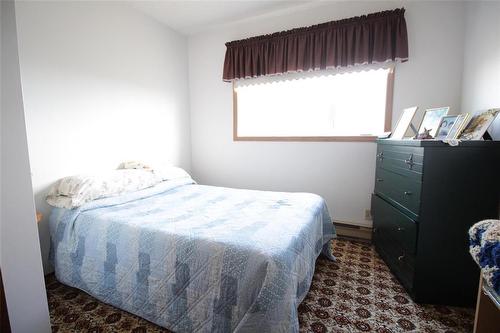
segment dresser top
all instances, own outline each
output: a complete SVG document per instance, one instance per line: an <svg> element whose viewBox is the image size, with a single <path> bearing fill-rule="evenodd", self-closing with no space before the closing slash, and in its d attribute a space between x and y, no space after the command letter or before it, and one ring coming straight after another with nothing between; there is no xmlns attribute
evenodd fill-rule
<svg viewBox="0 0 500 333"><path fill-rule="evenodd" d="M420 140L408 139L404 140L382 139L378 139L375 141L379 144L390 145L406 146L419 147L453 147L439 140ZM460 141L458 147L464 147L491 148L495 147L500 149L500 141L484 140L470 140L468 141Z"/></svg>

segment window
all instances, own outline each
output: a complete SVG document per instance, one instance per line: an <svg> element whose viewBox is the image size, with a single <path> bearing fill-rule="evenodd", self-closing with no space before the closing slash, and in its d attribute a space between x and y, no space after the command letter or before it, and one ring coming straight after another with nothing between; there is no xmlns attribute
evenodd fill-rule
<svg viewBox="0 0 500 333"><path fill-rule="evenodd" d="M333 73L324 72L320 75L316 72L290 74L279 76L240 80L234 82L234 140L261 141L370 141L383 132L390 130L393 80L393 67L364 70L355 72Z"/></svg>

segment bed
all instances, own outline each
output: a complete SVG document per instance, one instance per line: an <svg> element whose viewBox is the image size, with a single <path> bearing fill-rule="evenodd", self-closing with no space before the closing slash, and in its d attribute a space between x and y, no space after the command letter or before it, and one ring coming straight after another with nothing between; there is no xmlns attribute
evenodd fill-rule
<svg viewBox="0 0 500 333"><path fill-rule="evenodd" d="M137 315L175 332L299 332L297 308L308 292L314 272L315 260L321 253L333 260L329 243L335 236L335 231L324 200L317 195L305 193L287 193L233 189L195 184L190 177L165 181L145 189L90 201L74 209L53 208L50 218L51 248L50 258L54 266L57 279L63 283L82 290L102 301Z"/></svg>

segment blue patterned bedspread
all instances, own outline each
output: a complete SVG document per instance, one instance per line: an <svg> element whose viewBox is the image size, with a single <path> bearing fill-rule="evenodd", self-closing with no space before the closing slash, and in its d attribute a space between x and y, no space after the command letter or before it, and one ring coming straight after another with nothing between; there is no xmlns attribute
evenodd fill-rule
<svg viewBox="0 0 500 333"><path fill-rule="evenodd" d="M473 258L480 267L484 279L489 286L493 288L497 295L500 295L500 220L484 220L473 225L469 230L470 244L470 248L469 250Z"/></svg>
<svg viewBox="0 0 500 333"><path fill-rule="evenodd" d="M54 208L50 218L50 227L52 242L51 256L58 281L80 289L102 301L123 309L176 332L299 332L297 308L309 289L317 256L322 252L332 259L329 242L336 234L324 200L315 194L254 191L196 185L189 179L164 182L152 188L120 196L93 201L73 210Z"/></svg>

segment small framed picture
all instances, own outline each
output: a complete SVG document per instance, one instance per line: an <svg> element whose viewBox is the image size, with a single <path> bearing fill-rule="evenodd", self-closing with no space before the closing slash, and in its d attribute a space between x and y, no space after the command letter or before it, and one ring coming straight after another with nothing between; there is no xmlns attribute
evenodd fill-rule
<svg viewBox="0 0 500 333"><path fill-rule="evenodd" d="M404 109L402 113L390 138L393 139L403 139L405 136L405 134L410 126L418 107L414 106L416 107L412 107Z"/></svg>
<svg viewBox="0 0 500 333"><path fill-rule="evenodd" d="M442 117L437 130L435 137L435 139L440 140L446 139L450 131L456 122L457 118L458 120L458 115L447 115Z"/></svg>
<svg viewBox="0 0 500 333"><path fill-rule="evenodd" d="M484 134L495 118L500 112L500 109L491 109L478 115L472 117L471 120L467 126L463 131L459 137L459 139L464 140L481 140Z"/></svg>
<svg viewBox="0 0 500 333"><path fill-rule="evenodd" d="M445 139L457 139L465 127L468 123L470 116L469 112L468 113L462 114L458 115L451 129L449 130L447 135Z"/></svg>
<svg viewBox="0 0 500 333"><path fill-rule="evenodd" d="M446 115L451 107L441 107L439 108L427 109L424 115L421 123L419 127L418 134L419 136L428 133L431 137L435 137L439 125L442 117Z"/></svg>

